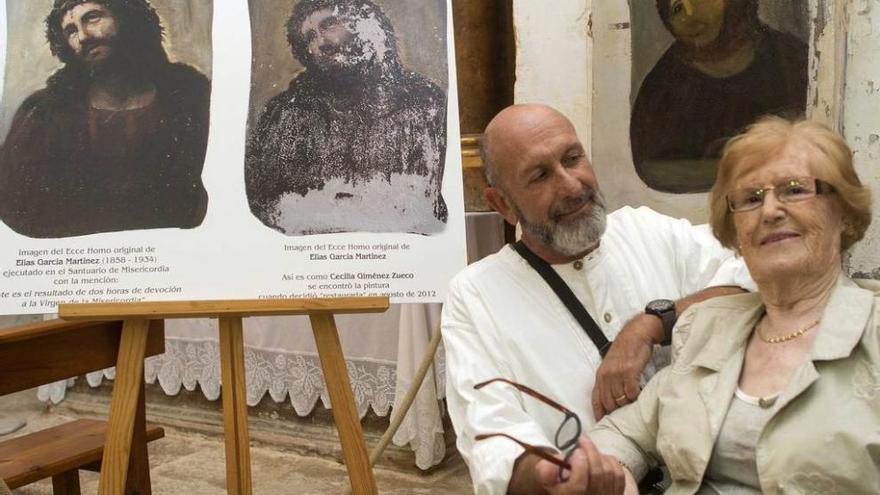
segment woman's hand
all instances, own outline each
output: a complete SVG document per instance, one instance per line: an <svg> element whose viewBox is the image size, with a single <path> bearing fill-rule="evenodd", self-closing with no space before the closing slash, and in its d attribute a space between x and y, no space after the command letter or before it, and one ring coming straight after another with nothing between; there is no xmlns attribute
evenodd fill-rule
<svg viewBox="0 0 880 495"><path fill-rule="evenodd" d="M535 477L540 481L549 494L554 495L622 495L626 486L626 479L625 470L615 457L601 454L593 443L585 436L581 436L578 441L577 447L570 457L569 462L572 468L568 480L563 482L559 480L559 469L556 465L542 460L535 465Z"/></svg>

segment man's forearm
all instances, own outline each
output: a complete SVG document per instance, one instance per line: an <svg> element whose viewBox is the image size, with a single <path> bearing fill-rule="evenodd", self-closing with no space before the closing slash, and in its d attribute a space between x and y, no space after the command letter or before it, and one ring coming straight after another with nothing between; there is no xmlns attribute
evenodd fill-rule
<svg viewBox="0 0 880 495"><path fill-rule="evenodd" d="M736 286L716 286L714 287L709 287L677 300L675 302L676 317L678 317L692 305L715 297L743 293L748 291ZM647 318L651 320L650 324L638 326L646 331L646 335L653 344L659 344L664 341L665 336L661 320L655 316L649 315L643 313L635 318Z"/></svg>

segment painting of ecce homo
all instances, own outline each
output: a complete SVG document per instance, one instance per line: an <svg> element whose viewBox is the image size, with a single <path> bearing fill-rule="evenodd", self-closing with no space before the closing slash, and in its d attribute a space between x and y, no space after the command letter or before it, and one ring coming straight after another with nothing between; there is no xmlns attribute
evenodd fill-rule
<svg viewBox="0 0 880 495"><path fill-rule="evenodd" d="M445 0L250 0L253 45L253 69L245 165L245 181L250 211L264 226L288 236L351 232L403 233L430 235L445 231L449 212L442 192L447 140L447 8Z"/></svg>
<svg viewBox="0 0 880 495"><path fill-rule="evenodd" d="M200 226L207 211L208 197L202 179L209 129L212 0L6 0L7 48L0 122L0 221L16 233L31 238L60 238L125 231L166 228L189 229Z"/></svg>
<svg viewBox="0 0 880 495"><path fill-rule="evenodd" d="M695 193L708 191L714 182L719 154L728 140L765 113L797 118L805 112L807 93L808 47L808 6L805 0L780 1L756 0L646 0L632 3L633 84L630 138L633 161L638 177L651 189L671 193Z"/></svg>

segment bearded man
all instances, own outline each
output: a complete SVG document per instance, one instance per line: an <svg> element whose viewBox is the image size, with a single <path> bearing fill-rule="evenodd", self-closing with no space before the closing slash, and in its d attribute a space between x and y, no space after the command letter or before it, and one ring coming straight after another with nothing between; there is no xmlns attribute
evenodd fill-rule
<svg viewBox="0 0 880 495"><path fill-rule="evenodd" d="M117 231L171 227L192 228L201 224L207 208L207 194L200 178L207 146L210 84L207 78L189 65L170 62L162 44L163 29L158 15L147 0L56 0L46 20L46 32L51 52L66 65L47 79L46 87L29 96L18 109L0 155L0 218L13 230L28 237L53 238Z"/></svg>
<svg viewBox="0 0 880 495"><path fill-rule="evenodd" d="M640 390L640 372L650 375L668 352L654 353L656 363L650 363L653 346L669 340L676 315L696 301L753 286L744 265L716 242L706 226L695 227L686 221L666 217L647 208L622 208L605 216L605 204L590 163L571 123L560 113L544 105L525 104L506 108L489 123L482 142L483 163L491 185L485 192L486 200L510 223L522 226L521 241L471 265L453 279L442 316L442 330L446 349L448 410L458 437L456 445L470 469L476 494L580 493L577 486L543 474L537 453L581 446L570 455L572 465L586 462L586 440L578 437L574 422L586 429L606 412L635 400ZM601 336L596 337L561 297L540 272L540 265L554 273ZM614 340L609 352L598 347L601 340ZM556 406L536 397L533 391L553 400ZM565 416L557 406L562 405L570 411Z"/></svg>
<svg viewBox="0 0 880 495"><path fill-rule="evenodd" d="M293 54L306 68L291 81L288 89L271 99L249 136L245 174L249 204L254 215L266 225L288 235L299 235L349 231L435 233L444 230L448 214L441 192L446 148L446 96L443 90L423 76L403 68L391 20L371 0L302 0L295 6L287 23L287 38Z"/></svg>
<svg viewBox="0 0 880 495"><path fill-rule="evenodd" d="M793 117L803 113L806 105L808 47L794 36L772 29L758 18L758 0L656 0L657 10L666 28L675 38L675 42L665 53L644 80L634 104L630 129L633 160L639 176L652 189L677 193L707 191L714 183L720 152L726 142L762 115L771 114Z"/></svg>

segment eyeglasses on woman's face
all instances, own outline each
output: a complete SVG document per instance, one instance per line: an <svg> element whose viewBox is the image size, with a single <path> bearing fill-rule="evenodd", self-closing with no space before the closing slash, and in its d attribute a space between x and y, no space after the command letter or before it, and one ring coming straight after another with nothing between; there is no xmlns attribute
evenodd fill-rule
<svg viewBox="0 0 880 495"><path fill-rule="evenodd" d="M781 203L791 203L803 201L813 198L818 194L826 194L834 191L833 186L817 178L804 176L795 176L782 179L769 186L748 187L735 189L727 195L727 202L730 211L736 213L751 211L762 206L769 191L773 191L777 201Z"/></svg>
<svg viewBox="0 0 880 495"><path fill-rule="evenodd" d="M581 424L577 415L572 411L546 396L527 386L502 378L495 378L474 385L474 389L478 390L491 383L498 382L509 384L524 393L558 410L564 414L564 418L557 429L554 440L556 448L564 454L564 460L559 459L542 447L538 447L522 441L505 433L492 433L476 435L475 439L479 441L495 437L504 437L518 444L528 453L548 461L559 467L559 480L564 482L568 480L571 471L570 458L574 451L581 432Z"/></svg>

